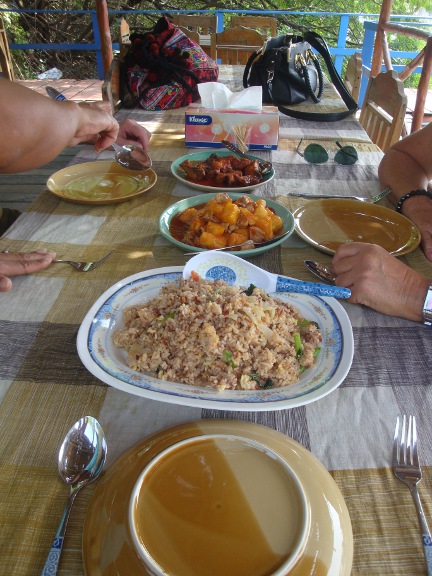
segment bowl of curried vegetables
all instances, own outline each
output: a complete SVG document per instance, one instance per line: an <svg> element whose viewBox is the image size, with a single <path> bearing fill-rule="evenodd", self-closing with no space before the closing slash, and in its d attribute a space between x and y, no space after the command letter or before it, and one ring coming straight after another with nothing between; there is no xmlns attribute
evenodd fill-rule
<svg viewBox="0 0 432 576"><path fill-rule="evenodd" d="M185 251L196 252L215 249L225 249L238 256L253 256L269 250L280 244L291 235L294 229L294 218L290 211L281 204L273 200L232 192L225 192L214 194L205 194L184 199L172 205L163 212L159 219L159 229L162 235L173 244Z"/></svg>

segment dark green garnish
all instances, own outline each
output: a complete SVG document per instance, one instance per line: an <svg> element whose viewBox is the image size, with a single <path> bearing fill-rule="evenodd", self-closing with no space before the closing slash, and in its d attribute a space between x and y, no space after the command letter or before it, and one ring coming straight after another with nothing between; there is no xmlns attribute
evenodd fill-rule
<svg viewBox="0 0 432 576"><path fill-rule="evenodd" d="M267 379L264 384L260 384L262 383L258 382L259 387L263 389L267 389L272 387L274 384L274 383L271 379Z"/></svg>
<svg viewBox="0 0 432 576"><path fill-rule="evenodd" d="M306 369L306 367L302 365L300 365L299 370L299 374L302 374Z"/></svg>
<svg viewBox="0 0 432 576"><path fill-rule="evenodd" d="M250 378L256 382L259 383L260 379L259 375L257 374L250 374Z"/></svg>
<svg viewBox="0 0 432 576"><path fill-rule="evenodd" d="M233 361L233 357L232 353L228 350L225 350L224 353L225 362L230 366L233 368L237 368L237 366Z"/></svg>
<svg viewBox="0 0 432 576"><path fill-rule="evenodd" d="M251 296L252 295L254 290L256 287L255 285L251 284L250 285L244 292L247 296Z"/></svg>
<svg viewBox="0 0 432 576"><path fill-rule="evenodd" d="M318 356L321 351L321 347L316 347L314 351L313 356L315 359Z"/></svg>

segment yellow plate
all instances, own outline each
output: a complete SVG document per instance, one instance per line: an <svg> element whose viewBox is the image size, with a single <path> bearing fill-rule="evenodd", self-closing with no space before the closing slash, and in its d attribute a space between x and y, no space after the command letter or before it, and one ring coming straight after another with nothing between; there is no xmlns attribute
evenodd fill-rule
<svg viewBox="0 0 432 576"><path fill-rule="evenodd" d="M125 202L142 194L154 186L157 180L156 173L151 169L140 171L128 170L116 162L110 161L100 161L82 163L67 167L53 174L47 181L47 187L52 193L64 200L74 203L96 205L100 205Z"/></svg>
<svg viewBox="0 0 432 576"><path fill-rule="evenodd" d="M158 432L142 440L118 458L102 477L97 486L88 506L83 533L83 563L86 576L149 576L149 572L141 562L134 548L128 526L128 507L133 488L144 467L163 450L183 440L209 434L228 434L258 442L268 447L286 462L297 477L303 488L310 510L310 532L303 555L297 565L285 576L328 576L330 566L332 576L345 576L351 572L353 553L353 537L350 519L342 494L328 471L307 449L285 435L267 427L242 421L207 419L178 425ZM250 574L236 574L236 576L253 576ZM272 490L267 486L263 490Z"/></svg>
<svg viewBox="0 0 432 576"><path fill-rule="evenodd" d="M395 211L379 205L348 199L328 199L313 200L293 213L295 220L295 229L299 236L316 248L329 254L334 254L337 248L342 244L350 242L362 242L380 245L390 253L399 256L412 251L419 245L421 237L419 230L410 220Z"/></svg>

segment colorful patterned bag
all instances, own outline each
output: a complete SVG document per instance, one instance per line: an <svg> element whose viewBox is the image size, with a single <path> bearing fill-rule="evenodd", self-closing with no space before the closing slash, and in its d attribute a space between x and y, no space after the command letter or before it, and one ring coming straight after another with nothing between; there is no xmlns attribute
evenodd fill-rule
<svg viewBox="0 0 432 576"><path fill-rule="evenodd" d="M144 34L134 33L130 35L131 47L121 63L121 75L120 90L122 104L126 107L132 107L138 105L147 110L161 110L186 106L199 99L197 85L202 82L210 82L217 81L218 75L218 64L208 56L199 45L187 37L187 36L164 17L159 19L152 31Z"/></svg>

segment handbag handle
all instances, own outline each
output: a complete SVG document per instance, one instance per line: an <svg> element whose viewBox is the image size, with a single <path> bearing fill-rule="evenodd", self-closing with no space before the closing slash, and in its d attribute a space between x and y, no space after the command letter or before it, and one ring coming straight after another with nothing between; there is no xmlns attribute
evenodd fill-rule
<svg viewBox="0 0 432 576"><path fill-rule="evenodd" d="M305 33L304 39L322 56L327 66L331 80L348 109L347 111L330 113L304 112L297 110L293 110L278 106L279 111L287 115L298 119L311 120L322 122L339 121L353 114L358 110L358 106L346 88L332 61L328 47L324 39L317 33L310 31Z"/></svg>

